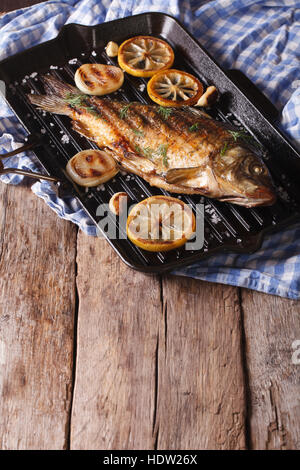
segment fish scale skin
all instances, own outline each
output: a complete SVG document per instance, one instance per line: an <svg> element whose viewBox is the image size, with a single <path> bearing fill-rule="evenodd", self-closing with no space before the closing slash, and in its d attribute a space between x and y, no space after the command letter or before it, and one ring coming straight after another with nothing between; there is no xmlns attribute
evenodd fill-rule
<svg viewBox="0 0 300 470"><path fill-rule="evenodd" d="M122 110L128 103L113 102L106 99L101 100L93 98L91 101L99 110L112 124L115 129L121 136L127 140L132 150L141 156L145 156L143 152L137 151L137 148L144 149L150 148L155 152L161 146L166 146L167 150L168 164L169 169L175 168L196 167L209 163L207 159L211 153L215 152L221 148L224 144L225 139L230 139L230 135L222 126L208 118L198 117L186 111L179 113L175 110L166 121L161 117L156 107L133 103L128 108L125 118L121 119L120 114ZM157 158L155 160L156 168L158 173L163 173L166 169L161 159ZM192 125L197 123L200 128L193 133L189 130ZM133 129L141 131L144 135L136 135ZM98 128L93 131L98 134Z"/></svg>
<svg viewBox="0 0 300 470"><path fill-rule="evenodd" d="M47 95L28 94L29 101L36 106L49 112L68 115L73 121L73 128L111 153L124 169L140 176L153 185L175 193L200 194L250 207L273 204L277 198L266 166L250 147L232 135L226 125L196 112L188 108L166 110L157 106L113 101L107 98L100 98L82 94L74 87L58 80L51 76L45 76Z"/></svg>

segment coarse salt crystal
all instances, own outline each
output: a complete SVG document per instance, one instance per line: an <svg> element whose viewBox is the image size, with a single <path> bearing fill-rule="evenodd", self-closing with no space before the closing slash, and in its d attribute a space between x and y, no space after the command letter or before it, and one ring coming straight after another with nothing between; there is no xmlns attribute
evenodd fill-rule
<svg viewBox="0 0 300 470"><path fill-rule="evenodd" d="M62 143L64 144L68 144L70 140L68 136L65 134L64 134L61 139Z"/></svg>

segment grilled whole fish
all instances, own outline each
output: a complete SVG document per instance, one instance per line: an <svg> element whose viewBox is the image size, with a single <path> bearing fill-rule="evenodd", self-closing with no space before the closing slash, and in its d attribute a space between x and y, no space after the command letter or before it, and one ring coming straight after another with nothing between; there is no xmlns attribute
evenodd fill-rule
<svg viewBox="0 0 300 470"><path fill-rule="evenodd" d="M222 123L214 120L205 114L188 108L180 109L163 108L139 103L127 103L114 101L110 99L84 95L76 88L47 75L44 80L46 95L27 95L31 103L46 111L69 116L72 120L73 129L93 141L101 148L109 152L124 170L140 176L152 185L175 193L198 194L248 207L274 204L276 197L268 170L263 162L256 154L254 148L239 137L239 132L229 129Z"/></svg>

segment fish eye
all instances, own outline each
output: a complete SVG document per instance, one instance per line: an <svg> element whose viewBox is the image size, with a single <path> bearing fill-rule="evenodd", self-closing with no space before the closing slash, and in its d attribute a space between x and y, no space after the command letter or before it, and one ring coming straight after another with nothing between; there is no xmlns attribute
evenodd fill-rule
<svg viewBox="0 0 300 470"><path fill-rule="evenodd" d="M253 172L258 175L262 174L263 172L263 167L259 165L254 165L252 168Z"/></svg>
<svg viewBox="0 0 300 470"><path fill-rule="evenodd" d="M250 162L250 163L248 167L248 172L249 170L250 174L257 176L262 175L264 172L265 171L263 165L255 161L253 162L254 161Z"/></svg>

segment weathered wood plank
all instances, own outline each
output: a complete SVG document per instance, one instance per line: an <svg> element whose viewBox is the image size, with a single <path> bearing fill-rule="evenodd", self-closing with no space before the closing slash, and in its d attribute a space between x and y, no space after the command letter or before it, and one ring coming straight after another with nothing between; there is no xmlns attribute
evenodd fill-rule
<svg viewBox="0 0 300 470"><path fill-rule="evenodd" d="M292 360L293 351L292 344L294 340L300 340L300 306L299 302L259 293L244 289L242 293L242 304L244 315L246 346L246 356L248 367L248 375L251 403L250 413L251 437L251 446L255 449L300 449L300 365L294 364Z"/></svg>
<svg viewBox="0 0 300 470"><path fill-rule="evenodd" d="M159 318L161 309L159 280L153 276L145 276L126 267L105 241L79 234L78 239L78 285L79 299L76 377L71 425L71 449L129 449L154 448L153 421L155 402L155 361Z"/></svg>
<svg viewBox="0 0 300 470"><path fill-rule="evenodd" d="M241 331L239 302L236 288L203 282L185 278L169 276L163 280L164 315L161 324L159 339L157 413L156 419L157 445L158 449L245 449L245 403L241 343Z"/></svg>
<svg viewBox="0 0 300 470"><path fill-rule="evenodd" d="M78 283L79 297L78 342L75 391L71 424L71 449L91 449L214 448L245 448L243 370L241 363L241 338L237 289L180 278L169 278L164 281L162 290L158 278L147 276L127 269L104 240L96 240L79 235L78 252Z"/></svg>
<svg viewBox="0 0 300 470"><path fill-rule="evenodd" d="M73 331L75 300L75 267L76 227L59 219L42 201L32 194L29 188L8 186L0 184L0 390L0 449L61 449L65 447L68 436L68 425L72 383L73 343Z"/></svg>

